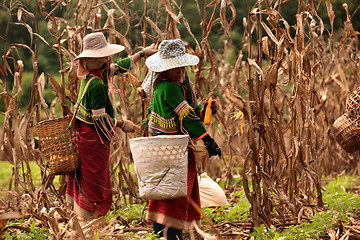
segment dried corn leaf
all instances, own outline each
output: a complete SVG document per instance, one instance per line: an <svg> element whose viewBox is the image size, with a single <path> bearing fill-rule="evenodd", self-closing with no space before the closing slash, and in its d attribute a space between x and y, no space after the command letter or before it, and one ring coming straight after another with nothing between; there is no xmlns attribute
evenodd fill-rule
<svg viewBox="0 0 360 240"><path fill-rule="evenodd" d="M333 25L335 17L335 13L334 13L332 5L330 0L325 0L327 10L329 19L330 21L330 23L332 31L333 31Z"/></svg>
<svg viewBox="0 0 360 240"><path fill-rule="evenodd" d="M210 18L206 27L206 34L209 35L211 31L211 30L214 25L216 21L216 6L214 6L214 8ZM209 7L213 5L211 4L208 5ZM214 0L213 3L215 2ZM207 38L206 36L205 38Z"/></svg>
<svg viewBox="0 0 360 240"><path fill-rule="evenodd" d="M36 84L37 88L36 88L39 98L41 106L43 107L46 114L49 119L48 106L44 98L43 93L44 95L45 83L45 76L43 72L38 79Z"/></svg>
<svg viewBox="0 0 360 240"><path fill-rule="evenodd" d="M158 35L160 39L158 40L162 41L163 39L162 40L162 35L163 35L161 30L160 29L149 17L145 16L144 19L148 22Z"/></svg>
<svg viewBox="0 0 360 240"><path fill-rule="evenodd" d="M114 35L118 38L120 39L121 43L121 44L125 46L127 52L130 53L132 52L132 46L127 38L122 34L114 29L112 29L106 28L108 29L103 29L108 32L109 32L109 33Z"/></svg>
<svg viewBox="0 0 360 240"><path fill-rule="evenodd" d="M195 51L197 56L200 57L202 56L200 45L198 41L195 36L191 30L191 29L190 25L185 17L182 17L181 19L185 27L190 35L191 35L194 40L196 44L196 50L198 51Z"/></svg>
<svg viewBox="0 0 360 240"><path fill-rule="evenodd" d="M114 0L110 0L110 1L107 2L111 2L122 15L125 19L126 22L128 26L131 26L130 21L131 23L131 19L128 10L129 12L129 10L126 3L122 5L125 7L121 8L117 3L118 2Z"/></svg>
<svg viewBox="0 0 360 240"><path fill-rule="evenodd" d="M33 31L30 25L27 24L23 22L19 23L17 23L17 22L13 24L17 25L21 25L23 26L28 30L30 38L30 45L29 43L30 47L33 43Z"/></svg>
<svg viewBox="0 0 360 240"><path fill-rule="evenodd" d="M16 97L18 93L22 90L22 78L24 67L23 61L22 60L18 60L17 63L17 71L15 72L14 79L14 91L16 92L14 97Z"/></svg>
<svg viewBox="0 0 360 240"><path fill-rule="evenodd" d="M348 10L348 6L347 3L343 3L343 6L346 12L347 19L345 23L345 30L348 34L349 33L358 40L358 35L360 35L360 32L354 30L351 20L351 17ZM347 34L346 34L343 39L343 40L345 39Z"/></svg>
<svg viewBox="0 0 360 240"><path fill-rule="evenodd" d="M86 239L85 235L79 223L79 221L75 216L73 217L68 221L71 222L73 230L75 231L77 237L78 237L83 240L87 240Z"/></svg>
<svg viewBox="0 0 360 240"><path fill-rule="evenodd" d="M14 145L13 147L15 151L14 154L15 158L14 160L15 164L13 165L17 165L20 164L21 160L23 160L23 154L26 149L26 146L23 140L21 135L20 128L17 126L13 126L12 130L14 133ZM24 120L22 117L22 121L24 121Z"/></svg>
<svg viewBox="0 0 360 240"><path fill-rule="evenodd" d="M245 100L233 89L226 89L225 94L225 95L232 103L236 104L239 109L245 114L247 112L243 111L245 106Z"/></svg>
<svg viewBox="0 0 360 240"><path fill-rule="evenodd" d="M281 64L281 62L275 62L275 63L271 65L266 73L265 79L267 84L269 84L273 86L276 86L278 80L278 76L279 68Z"/></svg>
<svg viewBox="0 0 360 240"><path fill-rule="evenodd" d="M261 46L263 52L266 56L271 57L270 54L269 50L270 42L268 36L264 36L261 41L262 41Z"/></svg>
<svg viewBox="0 0 360 240"><path fill-rule="evenodd" d="M173 11L173 9L171 5L171 1L169 0L164 0L164 4L166 12L172 19L176 24L179 24L180 23L179 16L181 16L181 15L180 13L178 17ZM173 2L176 4L176 3L174 0Z"/></svg>
<svg viewBox="0 0 360 240"><path fill-rule="evenodd" d="M231 1L227 0L221 0L220 7L220 21L224 29L226 35L230 38L231 36L229 31L234 23L236 19L236 12L235 7ZM232 13L232 17L229 23L227 20L226 15L226 8L228 5Z"/></svg>
<svg viewBox="0 0 360 240"><path fill-rule="evenodd" d="M279 46L280 44L280 42L278 40L267 25L263 22L260 22L260 23L270 38L275 44Z"/></svg>
<svg viewBox="0 0 360 240"><path fill-rule="evenodd" d="M43 38L40 34L36 33L33 33L33 35L37 36L39 38L48 46L50 46L50 44L46 41L44 37Z"/></svg>
<svg viewBox="0 0 360 240"><path fill-rule="evenodd" d="M0 63L0 74L1 76L6 77L7 75L7 73L3 65Z"/></svg>
<svg viewBox="0 0 360 240"><path fill-rule="evenodd" d="M115 29L115 25L114 18L115 9L110 9L107 11L108 17L103 27L104 28L111 28Z"/></svg>
<svg viewBox="0 0 360 240"><path fill-rule="evenodd" d="M336 68L339 74L340 80L342 86L341 86L345 91L350 92L348 84L346 80L346 75L340 63L336 63Z"/></svg>
<svg viewBox="0 0 360 240"><path fill-rule="evenodd" d="M249 59L247 59L249 64L249 65L254 66L256 71L261 77L261 79L264 79L264 75L262 70L259 65L258 65L254 59L247 58Z"/></svg>
<svg viewBox="0 0 360 240"><path fill-rule="evenodd" d="M305 55L303 57L303 66L304 72L307 76L309 79L311 76L311 66L309 58Z"/></svg>
<svg viewBox="0 0 360 240"><path fill-rule="evenodd" d="M350 231L353 229L349 228L345 233L344 235L339 238L339 240L348 240L350 236Z"/></svg>
<svg viewBox="0 0 360 240"><path fill-rule="evenodd" d="M22 20L22 15L23 11L22 13L22 8L19 8L17 12L17 19L20 23Z"/></svg>

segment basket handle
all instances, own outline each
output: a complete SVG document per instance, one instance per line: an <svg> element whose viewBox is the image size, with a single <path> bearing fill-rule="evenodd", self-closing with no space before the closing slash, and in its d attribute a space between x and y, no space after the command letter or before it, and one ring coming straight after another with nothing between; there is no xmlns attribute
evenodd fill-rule
<svg viewBox="0 0 360 240"><path fill-rule="evenodd" d="M89 86L91 81L97 77L94 76L92 77L91 77L85 86L84 90L80 99L79 100L78 102L77 100L77 106L71 120L70 120L67 130L71 128L72 123L79 109L79 106Z"/></svg>

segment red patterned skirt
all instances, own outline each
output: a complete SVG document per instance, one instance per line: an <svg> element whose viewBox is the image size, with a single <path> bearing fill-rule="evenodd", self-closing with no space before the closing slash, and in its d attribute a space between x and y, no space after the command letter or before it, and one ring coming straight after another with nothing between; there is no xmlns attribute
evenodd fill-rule
<svg viewBox="0 0 360 240"><path fill-rule="evenodd" d="M174 228L184 230L190 230L192 221L195 220L199 226L201 215L193 206L189 201L187 197L182 197L180 198L161 200L150 200L148 206L148 210L146 218L147 220L156 222L163 225ZM194 150L188 148L188 180L187 184L188 190L188 197L191 198L200 208L200 202L199 189L197 177L197 171L195 159L195 155Z"/></svg>
<svg viewBox="0 0 360 240"><path fill-rule="evenodd" d="M110 147L109 142L104 138L101 140L97 132L88 124L78 121L76 137L77 137L80 160L80 166L76 173L68 175L67 189L66 194L72 198L77 206L82 210L84 210L96 216L104 216L109 210L112 203L112 191L109 170L109 163Z"/></svg>

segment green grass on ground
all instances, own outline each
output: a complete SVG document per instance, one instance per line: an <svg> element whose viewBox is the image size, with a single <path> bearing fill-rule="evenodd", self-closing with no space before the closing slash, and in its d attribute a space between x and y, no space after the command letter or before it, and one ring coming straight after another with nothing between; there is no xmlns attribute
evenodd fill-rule
<svg viewBox="0 0 360 240"><path fill-rule="evenodd" d="M251 234L256 240L287 240L313 238L314 239L324 239L327 229L332 228L336 229L340 222L349 222L349 213L358 214L360 210L360 196L345 189L358 185L360 180L360 176L341 176L324 182L323 187L323 197L325 204L328 209L327 211L316 212L309 222L305 222L297 225L290 226L284 231L273 227L267 228L263 225L254 228L255 231ZM245 196L243 191L231 193L233 201L231 205L215 209L204 209L206 216L216 223L223 222L233 222L246 221L250 216L249 210L250 205ZM124 208L111 211L107 214L106 219L108 220L119 215L128 222L136 226L142 221L141 217L146 203L126 206ZM10 179L12 176L13 166L10 162L0 161L0 193L8 190ZM41 178L40 169L36 162L30 162L30 167L33 180L35 187L39 186L41 182ZM46 229L34 227L31 234L36 237L30 239L47 239L49 233ZM141 239L153 239L152 233L146 233ZM4 236L4 239L14 239L12 234L8 231L8 236ZM128 233L137 239L139 233ZM59 181L58 175L54 182L56 186ZM123 223L119 220L117 220L119 225Z"/></svg>
<svg viewBox="0 0 360 240"><path fill-rule="evenodd" d="M0 161L0 193L1 193L8 190L9 188L10 181L12 177L14 165L7 161ZM31 171L31 176L35 187L39 186L41 182L41 175L40 168L36 162L32 160L29 164ZM53 182L55 186L59 185L59 176L56 176ZM19 170L22 175L22 171L21 166L19 166L20 170Z"/></svg>

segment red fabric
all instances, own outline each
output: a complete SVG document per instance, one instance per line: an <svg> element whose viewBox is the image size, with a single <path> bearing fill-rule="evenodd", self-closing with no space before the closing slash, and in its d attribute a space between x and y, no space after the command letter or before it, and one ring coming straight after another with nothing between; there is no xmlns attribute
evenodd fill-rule
<svg viewBox="0 0 360 240"><path fill-rule="evenodd" d="M200 220L200 214L191 204L185 196L180 198L161 200L150 200L148 206L148 211L160 213L173 218L178 219L182 221L190 222L193 220ZM195 155L193 150L189 148L188 156L188 196L196 203L200 206L200 202L199 189L197 177L197 171L195 159ZM153 221L155 219L147 219ZM171 227L178 227L176 226L168 226Z"/></svg>
<svg viewBox="0 0 360 240"><path fill-rule="evenodd" d="M96 70L92 70L89 72L92 76L93 75L99 78L104 81L104 79L102 71Z"/></svg>
<svg viewBox="0 0 360 240"><path fill-rule="evenodd" d="M110 152L109 143L104 137L100 140L96 130L91 127L88 124L78 121L77 128L77 137L80 160L80 167L75 175L73 174L68 175L67 194L74 198L74 200L79 207L96 215L102 216L106 214L110 208L112 203L112 191L109 170L109 156Z"/></svg>

